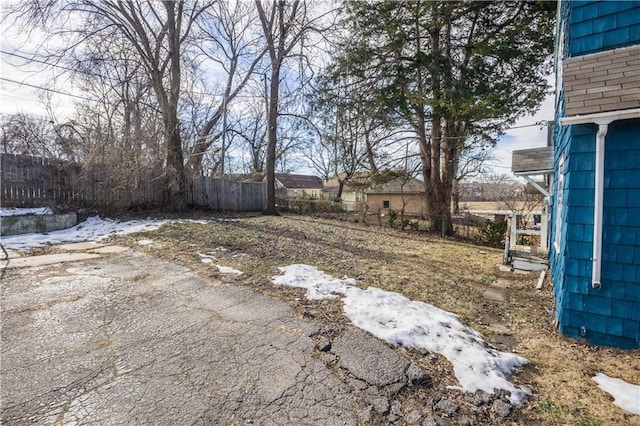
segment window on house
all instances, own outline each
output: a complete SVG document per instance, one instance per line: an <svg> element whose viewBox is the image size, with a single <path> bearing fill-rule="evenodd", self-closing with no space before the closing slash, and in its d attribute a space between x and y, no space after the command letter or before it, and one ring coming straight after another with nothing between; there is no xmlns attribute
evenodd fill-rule
<svg viewBox="0 0 640 426"><path fill-rule="evenodd" d="M563 197L564 175L564 156L561 156L558 163L557 176L557 184L555 202L555 231L554 246L557 254L560 252L560 246L562 226Z"/></svg>
<svg viewBox="0 0 640 426"><path fill-rule="evenodd" d="M388 200L383 200L383 208L386 209L390 208L390 201Z"/></svg>

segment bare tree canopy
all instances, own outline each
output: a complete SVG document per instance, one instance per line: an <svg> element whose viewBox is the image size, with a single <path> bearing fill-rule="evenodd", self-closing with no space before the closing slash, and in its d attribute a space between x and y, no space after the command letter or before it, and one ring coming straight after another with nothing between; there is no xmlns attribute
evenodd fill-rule
<svg viewBox="0 0 640 426"><path fill-rule="evenodd" d="M297 57L302 63L304 52L305 43L310 35L324 32L319 26L327 13L318 13L312 17L308 2L297 0L289 2L282 0L274 0L270 3L255 0L255 2L266 43L270 66L270 73L268 93L267 116L266 180L267 192L265 214L276 214L275 195L275 171L278 123L280 100L280 89L283 65L288 58ZM294 51L297 47L300 51Z"/></svg>
<svg viewBox="0 0 640 426"><path fill-rule="evenodd" d="M212 2L203 3L182 1L143 2L119 1L90 2L86 1L52 2L33 0L15 4L8 15L17 17L19 23L28 29L38 28L48 34L47 42L39 46L37 54L52 62L58 62L71 56L89 61L98 61L102 59L100 50L108 51L114 40L126 40L129 54L126 60L132 59L140 64L153 91L163 121L164 157L164 174L167 189L166 198L168 204L179 211L185 207L186 183L178 109L181 90L181 62L185 41L199 16L211 6Z"/></svg>

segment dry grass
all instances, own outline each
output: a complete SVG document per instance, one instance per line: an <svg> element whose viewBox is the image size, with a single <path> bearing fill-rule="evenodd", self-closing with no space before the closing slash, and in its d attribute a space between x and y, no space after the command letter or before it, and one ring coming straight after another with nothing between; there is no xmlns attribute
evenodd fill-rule
<svg viewBox="0 0 640 426"><path fill-rule="evenodd" d="M201 262L197 252L215 255L217 263L246 271L245 277L233 279L297 304L301 314L329 321L344 321L337 303L310 303L303 300L298 292L288 293L271 285L270 279L276 272L276 267L297 263L311 264L331 274L356 278L360 287L372 286L401 293L458 314L464 322L484 334L488 341L500 348L516 352L529 359L530 365L512 379L533 389L533 397L509 420L521 424L581 425L640 425L640 417L627 414L612 404L610 396L598 389L591 377L598 372L640 384L640 357L638 352L592 347L558 336L553 323L553 300L549 282L542 291L535 291L536 275L523 276L500 272L498 268L502 255L500 250L389 229L324 219L291 216L287 217L256 217L230 221L215 220L209 224L170 224L143 236L155 240L154 244L137 248L186 265L212 277L223 279L212 267ZM481 296L484 291L495 278L509 284L507 301L502 304L491 303ZM454 382L446 368L440 378L439 390ZM136 237L120 237L118 243L136 245ZM488 323L488 319L501 326L500 335Z"/></svg>

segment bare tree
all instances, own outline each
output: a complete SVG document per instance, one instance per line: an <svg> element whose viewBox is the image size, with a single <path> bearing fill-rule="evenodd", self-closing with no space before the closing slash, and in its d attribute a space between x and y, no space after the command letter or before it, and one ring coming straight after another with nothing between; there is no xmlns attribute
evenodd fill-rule
<svg viewBox="0 0 640 426"><path fill-rule="evenodd" d="M140 63L153 90L162 117L165 158L166 204L180 211L186 206L186 184L178 108L181 90L181 60L186 39L197 19L213 2L200 3L181 0L164 0L158 3L108 0L97 2L88 1L54 2L39 0L32 0L16 4L9 14L22 20L26 28L40 28L47 32L50 43L40 46L40 53L49 61L56 61L84 48L88 39L98 40L104 46L109 46L109 40L114 37L122 38L128 42L131 56Z"/></svg>
<svg viewBox="0 0 640 426"><path fill-rule="evenodd" d="M267 5L260 0L255 0L256 5L267 48L270 66L267 114L266 182L267 188L265 214L277 214L275 206L275 178L276 152L278 137L278 122L280 102L280 89L282 73L285 60L293 56L299 56L302 65L304 58L299 54L295 54L294 49L298 47L304 47L305 38L312 32L322 32L322 29L315 27L328 13L311 18L306 2L298 0L287 1L283 0L274 0Z"/></svg>
<svg viewBox="0 0 640 426"><path fill-rule="evenodd" d="M0 127L2 130L2 152L8 154L39 156L65 159L64 150L59 146L60 138L56 137L54 126L46 118L26 113L16 113L14 114L3 114L0 118Z"/></svg>
<svg viewBox="0 0 640 426"><path fill-rule="evenodd" d="M455 214L459 213L460 194L459 183L464 180L476 177L487 172L486 167L486 163L494 158L489 144L475 144L475 140L473 143L465 143L461 148L461 153L457 161L454 165L454 172L455 176L452 190L453 210Z"/></svg>
<svg viewBox="0 0 640 426"><path fill-rule="evenodd" d="M263 106L254 104L249 106L242 112L242 116L238 118L234 126L231 127L232 137L236 138L241 142L237 145L244 146L248 149L250 161L248 167L244 167L251 173L256 174L262 174L264 171L266 139L265 112Z"/></svg>
<svg viewBox="0 0 640 426"><path fill-rule="evenodd" d="M204 20L198 24L197 36L194 41L201 56L213 63L219 71L224 84L221 95L217 97L217 105L198 130L197 138L190 151L187 168L193 175L202 174L202 159L208 151L217 141L222 140L222 146L215 151L220 158L216 163L224 174L224 158L228 149L227 138L228 134L227 115L230 106L234 100L242 91L253 76L267 50L259 35L254 30L257 23L256 11L250 3L240 1L231 3L222 0L209 9ZM222 121L222 128L216 131Z"/></svg>

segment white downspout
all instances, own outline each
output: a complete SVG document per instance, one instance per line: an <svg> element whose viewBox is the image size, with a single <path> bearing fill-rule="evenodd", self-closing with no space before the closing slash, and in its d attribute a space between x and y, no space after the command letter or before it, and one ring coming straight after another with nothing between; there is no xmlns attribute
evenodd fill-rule
<svg viewBox="0 0 640 426"><path fill-rule="evenodd" d="M592 264L592 288L601 288L601 282L602 239L603 217L604 174L605 140L608 130L608 123L606 124L600 124L596 136L595 170L594 225Z"/></svg>
<svg viewBox="0 0 640 426"><path fill-rule="evenodd" d="M582 116L564 117L559 119L562 125L571 125L593 123L599 126L596 136L596 152L594 202L594 212L592 268L592 288L601 288L601 267L602 245L603 211L604 179L605 140L608 130L608 125L614 121L640 118L640 107L635 109L623 110L589 114Z"/></svg>

